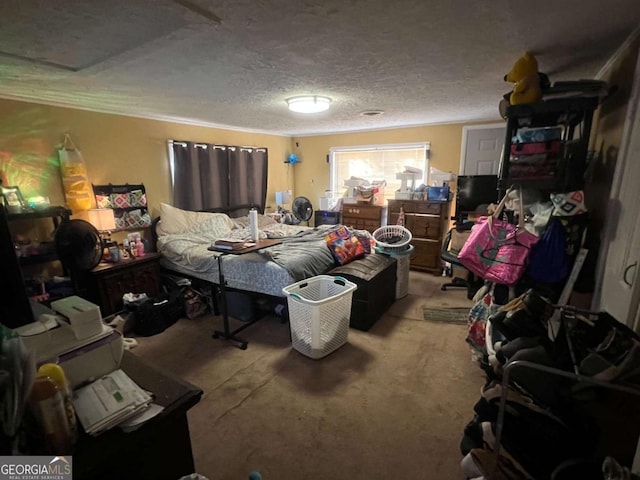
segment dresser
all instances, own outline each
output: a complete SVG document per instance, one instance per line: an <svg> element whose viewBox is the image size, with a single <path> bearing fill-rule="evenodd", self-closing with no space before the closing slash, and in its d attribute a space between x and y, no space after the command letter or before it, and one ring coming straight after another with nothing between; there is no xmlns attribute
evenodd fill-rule
<svg viewBox="0 0 640 480"><path fill-rule="evenodd" d="M343 204L342 209L342 224L353 229L366 230L372 233L382 225L383 207L378 205L360 204Z"/></svg>
<svg viewBox="0 0 640 480"><path fill-rule="evenodd" d="M449 202L441 202L414 200L388 200L388 226L397 224L401 207L405 215L404 226L413 234L411 243L414 248L410 261L410 269L429 272L437 274L441 274L441 260L440 255L443 238L448 228L450 206Z"/></svg>

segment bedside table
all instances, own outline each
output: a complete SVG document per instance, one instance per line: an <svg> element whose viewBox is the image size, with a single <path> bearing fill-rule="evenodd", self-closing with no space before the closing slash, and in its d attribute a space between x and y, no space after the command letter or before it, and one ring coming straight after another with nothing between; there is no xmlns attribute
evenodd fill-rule
<svg viewBox="0 0 640 480"><path fill-rule="evenodd" d="M161 293L160 267L159 262L161 254L150 252L143 256L114 263L101 263L86 275L87 298L100 306L103 318L124 309L122 297L126 293L146 293L148 297L155 297Z"/></svg>

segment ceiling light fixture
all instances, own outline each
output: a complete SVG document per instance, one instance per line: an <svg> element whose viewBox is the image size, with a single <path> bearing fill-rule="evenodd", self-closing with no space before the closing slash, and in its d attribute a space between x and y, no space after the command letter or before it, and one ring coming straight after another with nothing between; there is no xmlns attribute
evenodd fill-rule
<svg viewBox="0 0 640 480"><path fill-rule="evenodd" d="M288 107L291 111L302 113L316 113L326 111L329 107L331 100L329 97L321 96L297 96L286 99Z"/></svg>

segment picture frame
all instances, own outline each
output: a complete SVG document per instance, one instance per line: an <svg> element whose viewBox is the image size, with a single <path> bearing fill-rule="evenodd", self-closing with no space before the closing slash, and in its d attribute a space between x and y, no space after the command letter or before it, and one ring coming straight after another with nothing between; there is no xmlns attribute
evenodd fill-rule
<svg viewBox="0 0 640 480"><path fill-rule="evenodd" d="M18 186L1 186L0 188L5 206L9 212L14 213L22 211L25 207L25 202L21 192Z"/></svg>

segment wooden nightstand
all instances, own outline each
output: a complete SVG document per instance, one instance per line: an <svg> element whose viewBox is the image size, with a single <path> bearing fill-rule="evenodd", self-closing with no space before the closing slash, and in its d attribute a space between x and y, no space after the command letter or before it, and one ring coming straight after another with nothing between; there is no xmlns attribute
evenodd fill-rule
<svg viewBox="0 0 640 480"><path fill-rule="evenodd" d="M159 253L147 253L143 256L114 263L102 263L92 270L86 277L86 298L100 306L103 318L124 309L122 298L125 293L146 293L150 298L159 295L161 291L160 269L159 260L161 256Z"/></svg>

